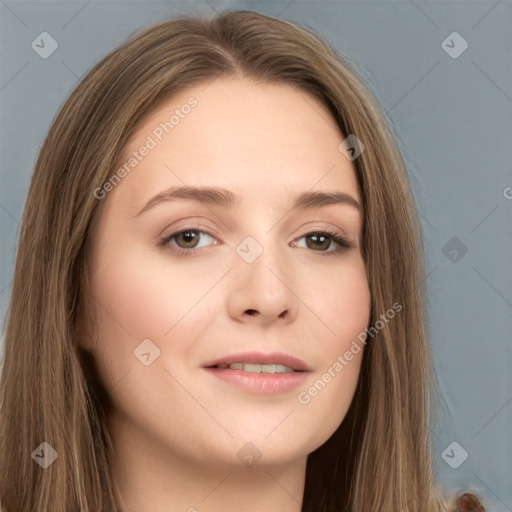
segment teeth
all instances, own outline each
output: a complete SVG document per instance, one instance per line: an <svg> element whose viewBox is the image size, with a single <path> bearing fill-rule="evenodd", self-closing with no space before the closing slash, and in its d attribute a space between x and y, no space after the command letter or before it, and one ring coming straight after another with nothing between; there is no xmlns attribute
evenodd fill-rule
<svg viewBox="0 0 512 512"><path fill-rule="evenodd" d="M263 373L267 374L280 373L290 373L295 371L291 368L280 364L267 364L245 363L237 362L229 365L230 369L238 370L242 370L246 372L253 373ZM218 367L228 368L228 365L219 365Z"/></svg>
<svg viewBox="0 0 512 512"><path fill-rule="evenodd" d="M251 373L261 373L262 369L262 367L260 364L244 363L243 366L243 371Z"/></svg>

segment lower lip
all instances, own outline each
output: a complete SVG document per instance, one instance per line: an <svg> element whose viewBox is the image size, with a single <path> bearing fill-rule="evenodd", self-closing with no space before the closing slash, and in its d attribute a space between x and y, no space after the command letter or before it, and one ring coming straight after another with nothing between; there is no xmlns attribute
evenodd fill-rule
<svg viewBox="0 0 512 512"><path fill-rule="evenodd" d="M219 379L239 387L249 392L259 394L270 395L284 393L304 383L309 373L308 371L269 374L259 373L252 373L239 370L212 368L202 368Z"/></svg>

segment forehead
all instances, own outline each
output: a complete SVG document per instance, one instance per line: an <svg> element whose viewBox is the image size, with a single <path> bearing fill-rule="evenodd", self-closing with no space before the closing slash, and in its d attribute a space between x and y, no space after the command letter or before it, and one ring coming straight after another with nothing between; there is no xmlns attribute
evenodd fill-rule
<svg viewBox="0 0 512 512"><path fill-rule="evenodd" d="M268 202L274 197L295 195L306 190L336 188L358 197L358 185L353 165L340 152L338 147L343 138L328 109L318 100L304 91L286 84L258 83L238 78L224 78L193 87L164 102L143 120L127 143L119 164L130 170L111 194L121 200L141 206L142 201L165 187L211 185L232 188L238 195Z"/></svg>

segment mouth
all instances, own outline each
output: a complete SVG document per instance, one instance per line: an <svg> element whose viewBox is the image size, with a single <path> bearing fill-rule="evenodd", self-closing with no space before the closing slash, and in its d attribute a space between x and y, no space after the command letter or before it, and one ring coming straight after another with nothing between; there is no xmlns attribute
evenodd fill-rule
<svg viewBox="0 0 512 512"><path fill-rule="evenodd" d="M303 361L293 356L282 353L274 353L268 354L253 352L249 353L234 354L206 364L202 369L215 378L248 393L260 395L281 395L305 383L312 369Z"/></svg>
<svg viewBox="0 0 512 512"><path fill-rule="evenodd" d="M296 370L292 368L282 364L264 364L241 362L237 362L229 364L225 364L213 365L206 368L218 369L222 369L239 370L249 373L262 373L266 374L285 373L301 372L305 370Z"/></svg>
<svg viewBox="0 0 512 512"><path fill-rule="evenodd" d="M275 374L280 373L306 372L312 370L305 362L294 356L283 353L271 353L267 354L258 352L248 352L246 353L233 354L215 361L210 362L202 367L209 369L230 370L236 370L251 373Z"/></svg>

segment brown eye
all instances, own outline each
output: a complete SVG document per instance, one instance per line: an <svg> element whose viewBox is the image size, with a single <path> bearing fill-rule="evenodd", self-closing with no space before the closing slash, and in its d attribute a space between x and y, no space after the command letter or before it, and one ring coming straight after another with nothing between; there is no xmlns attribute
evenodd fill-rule
<svg viewBox="0 0 512 512"><path fill-rule="evenodd" d="M331 236L325 233L317 232L306 235L306 240L311 240L314 246L309 248L322 250L324 249L328 249L331 243Z"/></svg>
<svg viewBox="0 0 512 512"><path fill-rule="evenodd" d="M332 255L337 256L339 252L344 251L352 247L352 245L343 237L334 231L327 230L323 231L317 231L308 233L302 237L306 239L306 248L310 249L323 255ZM334 248L329 250L331 243Z"/></svg>
<svg viewBox="0 0 512 512"><path fill-rule="evenodd" d="M173 237L178 241L182 240L184 243L184 245L178 244L180 247L187 248L194 248L198 241L199 237L196 233L198 233L198 230L188 230L177 233Z"/></svg>
<svg viewBox="0 0 512 512"><path fill-rule="evenodd" d="M199 251L198 244L202 236L210 237L215 240L213 236L206 232L199 229L188 228L171 234L159 241L158 245L162 247L168 247L178 254L188 255L195 254Z"/></svg>

